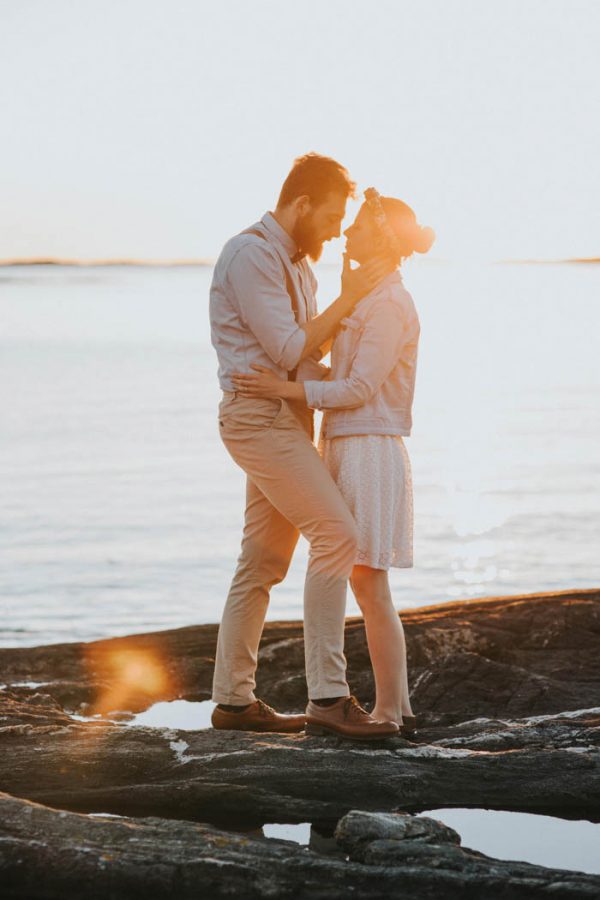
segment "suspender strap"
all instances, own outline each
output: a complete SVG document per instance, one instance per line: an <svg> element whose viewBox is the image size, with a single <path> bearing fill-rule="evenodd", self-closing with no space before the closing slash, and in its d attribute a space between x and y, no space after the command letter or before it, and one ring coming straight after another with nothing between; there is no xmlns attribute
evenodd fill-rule
<svg viewBox="0 0 600 900"><path fill-rule="evenodd" d="M290 273L287 266L282 260L285 276L287 292L290 298L293 313L297 324L299 324L299 306L297 292ZM246 229L240 234L251 234L267 241L266 236L260 231L256 229ZM296 381L298 366L296 368L288 372L288 381Z"/></svg>

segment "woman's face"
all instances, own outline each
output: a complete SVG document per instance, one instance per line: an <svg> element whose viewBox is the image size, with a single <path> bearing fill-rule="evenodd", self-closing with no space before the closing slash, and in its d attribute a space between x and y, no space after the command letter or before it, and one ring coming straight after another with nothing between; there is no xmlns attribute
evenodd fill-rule
<svg viewBox="0 0 600 900"><path fill-rule="evenodd" d="M369 260L377 250L377 239L376 226L368 209L364 203L360 209L354 222L344 231L346 239L346 252L351 259L361 264Z"/></svg>

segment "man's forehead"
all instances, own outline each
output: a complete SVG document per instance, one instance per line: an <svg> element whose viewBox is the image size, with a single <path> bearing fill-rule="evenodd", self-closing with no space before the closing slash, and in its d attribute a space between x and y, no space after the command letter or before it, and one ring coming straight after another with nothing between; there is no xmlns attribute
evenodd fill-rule
<svg viewBox="0 0 600 900"><path fill-rule="evenodd" d="M345 214L346 206L346 197L344 197L339 194L331 193L326 198L321 208L325 213L338 215L342 218Z"/></svg>

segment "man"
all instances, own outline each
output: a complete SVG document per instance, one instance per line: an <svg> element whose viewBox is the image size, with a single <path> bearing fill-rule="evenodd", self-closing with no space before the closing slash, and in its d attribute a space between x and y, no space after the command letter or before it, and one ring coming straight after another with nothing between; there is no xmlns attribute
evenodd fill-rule
<svg viewBox="0 0 600 900"><path fill-rule="evenodd" d="M317 283L305 256L318 261L324 242L339 236L347 202L355 187L346 170L335 160L312 153L298 159L284 182L275 211L226 243L215 267L210 297L211 336L219 361L219 381L224 394L218 410L221 437L232 458L247 474L246 507L242 548L219 630L213 687L213 725L217 728L264 731L324 730L352 738L371 739L398 732L396 724L377 722L349 695L343 646L347 582L355 560L356 525L342 497L312 443L312 412L304 403L243 397L234 391L231 377L256 365L268 366L283 378L299 380L322 379L327 371L319 363L339 322L351 313L357 301L374 287L387 272L385 261L378 261L353 272L345 260L341 296L318 316L315 297ZM305 715L281 715L254 696L257 656L271 588L285 578L300 532L309 540L310 552L304 595L304 642L309 703Z"/></svg>

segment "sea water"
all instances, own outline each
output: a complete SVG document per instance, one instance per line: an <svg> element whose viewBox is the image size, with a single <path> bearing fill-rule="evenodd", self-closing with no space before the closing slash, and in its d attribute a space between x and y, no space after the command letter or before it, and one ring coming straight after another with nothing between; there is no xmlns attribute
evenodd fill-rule
<svg viewBox="0 0 600 900"><path fill-rule="evenodd" d="M243 510L244 478L220 443L216 419L219 392L208 324L209 267L91 267L34 266L0 268L0 644L8 647L87 639L218 621L238 552ZM471 597L599 586L600 576L600 265L469 265L419 260L408 267L404 279L418 306L422 329L412 437L405 440L412 462L415 497L415 567L391 571L391 584L398 609ZM286 581L272 591L269 619L300 619L307 546L301 539ZM339 293L339 269L317 266L321 309ZM359 614L350 595L347 614Z"/></svg>

